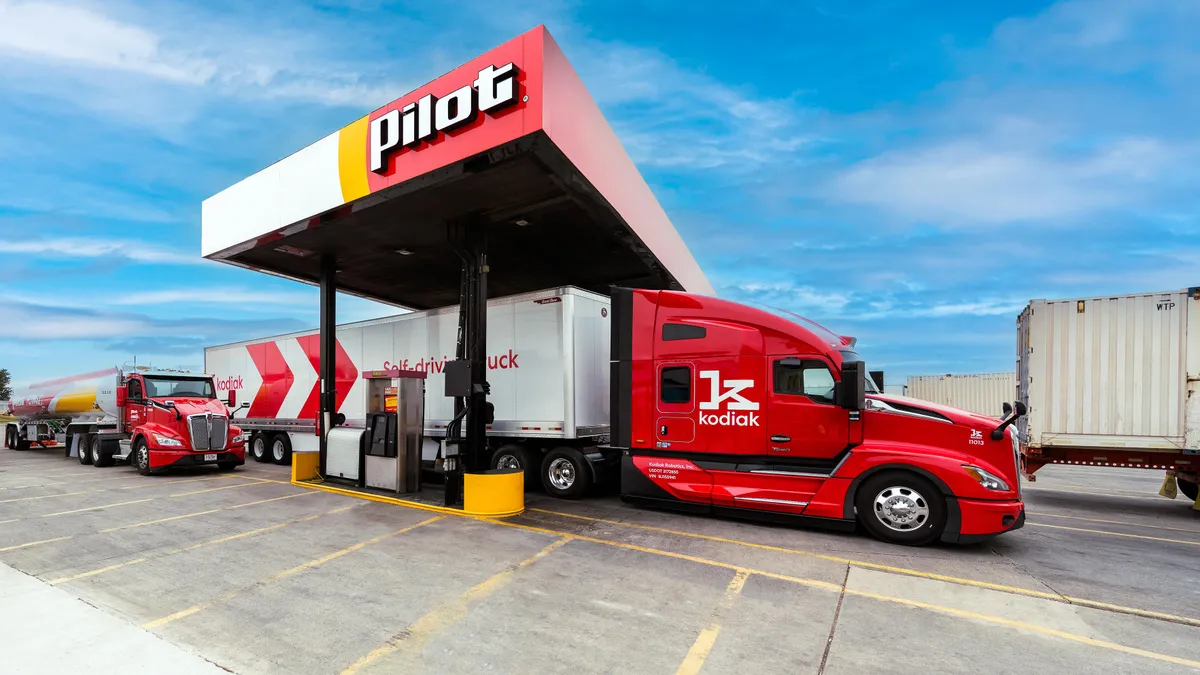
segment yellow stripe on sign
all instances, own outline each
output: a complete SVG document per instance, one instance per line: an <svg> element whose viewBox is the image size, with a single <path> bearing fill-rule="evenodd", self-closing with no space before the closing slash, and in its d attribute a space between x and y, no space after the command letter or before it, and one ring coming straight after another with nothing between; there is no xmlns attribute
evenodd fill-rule
<svg viewBox="0 0 1200 675"><path fill-rule="evenodd" d="M370 191L367 179L367 148L369 125L369 117L364 117L339 130L339 173L344 204L368 195Z"/></svg>

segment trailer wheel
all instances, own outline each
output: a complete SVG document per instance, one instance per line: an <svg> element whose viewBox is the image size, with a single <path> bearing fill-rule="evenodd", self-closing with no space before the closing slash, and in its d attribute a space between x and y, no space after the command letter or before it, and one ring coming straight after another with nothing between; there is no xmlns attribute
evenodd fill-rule
<svg viewBox="0 0 1200 675"><path fill-rule="evenodd" d="M491 461L491 469L520 469L525 472L524 483L527 488L534 484L534 480L536 476L535 462L530 451L522 445L513 443L504 445L494 451Z"/></svg>
<svg viewBox="0 0 1200 675"><path fill-rule="evenodd" d="M88 465L92 463L91 443L92 435L88 433L78 434L78 441L77 450L79 462L84 465Z"/></svg>
<svg viewBox="0 0 1200 675"><path fill-rule="evenodd" d="M580 451L569 447L558 447L547 453L541 465L541 479L546 492L552 496L564 499L580 499L590 486L592 481L591 472L586 460Z"/></svg>
<svg viewBox="0 0 1200 675"><path fill-rule="evenodd" d="M4 446L7 449L15 449L16 442L15 441L15 425L5 425Z"/></svg>
<svg viewBox="0 0 1200 675"><path fill-rule="evenodd" d="M941 536L947 522L947 507L940 491L929 481L918 475L902 471L888 471L869 477L858 489L855 501L859 520L872 536L885 542L913 546L924 545L934 541Z"/></svg>
<svg viewBox="0 0 1200 675"><path fill-rule="evenodd" d="M250 453L254 460L261 463L268 461L268 449L269 437L266 433L257 432L252 435L250 446Z"/></svg>
<svg viewBox="0 0 1200 675"><path fill-rule="evenodd" d="M1200 495L1200 484L1181 478L1177 478L1177 486L1179 491L1186 497L1193 502L1197 501L1198 495Z"/></svg>
<svg viewBox="0 0 1200 675"><path fill-rule="evenodd" d="M134 441L132 451L130 456L131 462L135 467L140 475L146 476L151 475L150 459L148 446L144 438L139 437Z"/></svg>
<svg viewBox="0 0 1200 675"><path fill-rule="evenodd" d="M274 435L271 441L271 459L275 464L284 465L290 464L292 451L289 436L285 433L279 433Z"/></svg>
<svg viewBox="0 0 1200 675"><path fill-rule="evenodd" d="M113 466L114 462L111 451L105 449L104 439L98 435L92 435L90 439L92 464L97 467L108 467Z"/></svg>

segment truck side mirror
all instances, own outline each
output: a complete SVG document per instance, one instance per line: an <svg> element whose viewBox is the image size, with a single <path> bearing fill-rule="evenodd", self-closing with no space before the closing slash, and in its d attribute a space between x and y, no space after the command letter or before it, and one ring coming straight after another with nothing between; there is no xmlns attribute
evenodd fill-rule
<svg viewBox="0 0 1200 675"><path fill-rule="evenodd" d="M236 391L230 388L228 391L227 405L230 407L237 407L236 396Z"/></svg>
<svg viewBox="0 0 1200 675"><path fill-rule="evenodd" d="M866 378L867 374L865 363L861 361L849 361L842 364L842 378L835 391L836 403L841 407L853 411L860 411L865 407L866 395Z"/></svg>
<svg viewBox="0 0 1200 675"><path fill-rule="evenodd" d="M126 407L128 400L128 389L126 385L119 385L116 389L116 404L118 408L122 408Z"/></svg>
<svg viewBox="0 0 1200 675"><path fill-rule="evenodd" d="M1011 404L1008 402L1002 402L1002 417L1006 417L1010 415L1013 409Z"/></svg>

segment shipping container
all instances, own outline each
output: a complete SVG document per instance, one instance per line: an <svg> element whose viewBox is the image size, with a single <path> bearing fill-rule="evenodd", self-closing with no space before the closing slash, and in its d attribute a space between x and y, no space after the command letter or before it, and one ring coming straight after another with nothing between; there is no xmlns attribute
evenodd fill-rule
<svg viewBox="0 0 1200 675"><path fill-rule="evenodd" d="M906 389L907 396L998 418L1003 415L1003 404L1016 401L1016 373L1005 373L909 376Z"/></svg>
<svg viewBox="0 0 1200 675"><path fill-rule="evenodd" d="M1027 405L1028 413L1018 424L1024 449L1027 475L1048 463L1165 468L1190 479L1194 486L1196 466L1200 463L1200 309L1200 287L1159 293L1031 301L1017 321L1018 400Z"/></svg>

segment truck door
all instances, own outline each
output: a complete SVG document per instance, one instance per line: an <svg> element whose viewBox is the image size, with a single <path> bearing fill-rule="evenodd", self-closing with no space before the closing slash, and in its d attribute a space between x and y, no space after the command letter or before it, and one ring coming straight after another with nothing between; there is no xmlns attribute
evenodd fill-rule
<svg viewBox="0 0 1200 675"><path fill-rule="evenodd" d="M126 407L124 412L126 428L129 432L147 422L147 406L143 384L140 378L135 377L130 379L127 384L127 396Z"/></svg>
<svg viewBox="0 0 1200 675"><path fill-rule="evenodd" d="M828 364L817 357L772 357L772 385L766 417L769 456L824 460L833 459L849 444L849 412L834 403L834 378Z"/></svg>

